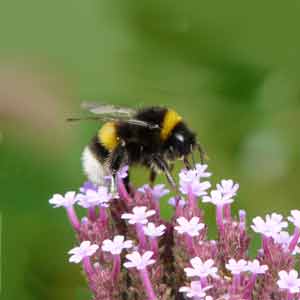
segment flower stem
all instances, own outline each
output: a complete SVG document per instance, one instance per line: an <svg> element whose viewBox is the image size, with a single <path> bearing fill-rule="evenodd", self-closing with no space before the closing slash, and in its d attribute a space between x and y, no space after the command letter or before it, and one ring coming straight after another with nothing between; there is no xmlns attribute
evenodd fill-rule
<svg viewBox="0 0 300 300"><path fill-rule="evenodd" d="M249 300L251 299L251 297L255 284L257 276L258 275L254 273L251 277L248 284L247 285L245 290L243 294L243 298Z"/></svg>
<svg viewBox="0 0 300 300"><path fill-rule="evenodd" d="M156 237L152 237L150 238L150 242L151 250L154 252L154 256L157 257L159 252L158 242Z"/></svg>
<svg viewBox="0 0 300 300"><path fill-rule="evenodd" d="M141 249L145 249L146 247L146 238L144 233L143 226L142 224L136 223L136 230L139 241L139 246Z"/></svg>
<svg viewBox="0 0 300 300"><path fill-rule="evenodd" d="M94 205L93 207L89 207L88 210L88 216L91 221L95 221L96 219L96 211Z"/></svg>
<svg viewBox="0 0 300 300"><path fill-rule="evenodd" d="M206 287L208 284L207 278L205 277L200 277L200 281L201 285L202 288Z"/></svg>
<svg viewBox="0 0 300 300"><path fill-rule="evenodd" d="M121 266L121 260L120 255L114 255L113 258L113 262L112 277L114 282L116 281L120 272Z"/></svg>
<svg viewBox="0 0 300 300"><path fill-rule="evenodd" d="M232 285L234 293L238 293L237 292L240 286L241 278L240 274L234 274L233 279Z"/></svg>
<svg viewBox="0 0 300 300"><path fill-rule="evenodd" d="M142 269L144 270L139 270L140 276L146 291L147 297L148 295L148 300L157 300L157 298L154 292L149 276L147 269Z"/></svg>
<svg viewBox="0 0 300 300"><path fill-rule="evenodd" d="M293 252L298 243L300 236L300 230L297 226L294 231L293 237L289 245L289 248L290 252Z"/></svg>
<svg viewBox="0 0 300 300"><path fill-rule="evenodd" d="M83 267L85 271L89 278L94 272L94 269L92 265L89 257L87 256L85 257L84 257L82 261L83 263Z"/></svg>
<svg viewBox="0 0 300 300"><path fill-rule="evenodd" d="M224 225L223 222L223 206L217 206L216 209L216 221L219 228L219 230L222 234Z"/></svg>
<svg viewBox="0 0 300 300"><path fill-rule="evenodd" d="M229 221L231 221L231 205L229 204L225 204L224 207L224 218Z"/></svg>
<svg viewBox="0 0 300 300"><path fill-rule="evenodd" d="M69 206L71 207L67 207L66 209L69 220L75 230L78 231L80 230L80 223L75 210L73 206Z"/></svg>
<svg viewBox="0 0 300 300"><path fill-rule="evenodd" d="M193 237L189 236L191 235L185 234L185 237L186 243L189 253L193 254L194 250L193 241Z"/></svg>
<svg viewBox="0 0 300 300"><path fill-rule="evenodd" d="M118 176L117 179L117 187L120 198L127 204L131 201L131 199L124 184L123 179Z"/></svg>
<svg viewBox="0 0 300 300"><path fill-rule="evenodd" d="M100 221L102 224L106 224L107 220L107 216L106 209L104 207L100 207Z"/></svg>
<svg viewBox="0 0 300 300"><path fill-rule="evenodd" d="M191 211L195 211L194 210L196 206L196 198L192 191L192 189L190 185L188 188L188 204Z"/></svg>

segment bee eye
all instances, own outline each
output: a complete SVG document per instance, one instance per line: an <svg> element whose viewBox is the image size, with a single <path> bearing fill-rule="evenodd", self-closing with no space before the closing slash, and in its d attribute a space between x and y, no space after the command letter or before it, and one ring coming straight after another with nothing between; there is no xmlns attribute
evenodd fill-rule
<svg viewBox="0 0 300 300"><path fill-rule="evenodd" d="M180 134L176 134L175 136L178 141L183 142L184 142L184 136Z"/></svg>

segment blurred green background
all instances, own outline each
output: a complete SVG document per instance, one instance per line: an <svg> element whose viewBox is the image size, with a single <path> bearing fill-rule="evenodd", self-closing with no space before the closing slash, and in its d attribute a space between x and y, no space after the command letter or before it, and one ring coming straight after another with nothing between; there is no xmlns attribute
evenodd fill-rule
<svg viewBox="0 0 300 300"><path fill-rule="evenodd" d="M1 272L2 299L43 300L89 299L78 265L67 264L67 251L74 245L74 238L63 209L53 210L47 202L52 193L77 189L84 180L81 170L80 159L81 150L98 128L98 124L91 122L69 124L64 121L66 117L81 115L80 102L85 99L138 107L146 105L165 105L176 109L196 131L210 158L209 167L214 174L213 183L223 178L232 178L239 182L241 188L234 207L247 209L248 218L274 211L287 215L290 209L299 207L298 195L300 172L299 146L300 88L300 1L213 1L93 0L11 1L3 0L0 11L0 125L0 167L2 230ZM133 181L141 185L147 178L144 170L135 170ZM206 206L207 223L214 223L213 208ZM165 181L161 176L157 181Z"/></svg>

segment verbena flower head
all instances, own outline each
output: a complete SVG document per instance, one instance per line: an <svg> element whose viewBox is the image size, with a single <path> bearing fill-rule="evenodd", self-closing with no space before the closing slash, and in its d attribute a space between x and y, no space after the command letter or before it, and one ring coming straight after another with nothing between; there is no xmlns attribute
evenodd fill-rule
<svg viewBox="0 0 300 300"><path fill-rule="evenodd" d="M125 242L125 237L121 235L117 235L112 239L114 240L107 239L103 241L101 249L106 252L109 252L114 255L120 255L123 249L128 249L133 247L133 241L129 240L126 240Z"/></svg>
<svg viewBox="0 0 300 300"><path fill-rule="evenodd" d="M247 270L251 272L253 274L264 274L269 269L267 265L261 265L259 261L256 259L252 260L254 261L248 261L247 268Z"/></svg>
<svg viewBox="0 0 300 300"><path fill-rule="evenodd" d="M197 276L201 278L203 278L209 276L216 278L218 277L217 272L218 271L217 267L214 267L214 261L213 259L209 259L205 261L202 261L200 257L195 257L190 260L192 267L193 268L185 268L184 270L186 274L187 277L193 277Z"/></svg>
<svg viewBox="0 0 300 300"><path fill-rule="evenodd" d="M76 197L76 192L72 191L65 193L65 195L63 196L59 194L54 194L52 198L49 201L49 203L53 205L55 208L59 207L63 207L67 208L75 204L77 200Z"/></svg>
<svg viewBox="0 0 300 300"><path fill-rule="evenodd" d="M279 288L286 290L290 293L294 294L295 293L299 293L300 291L300 280L298 277L298 273L296 270L292 270L288 272L287 272L284 270L283 270L278 273L279 277L279 279L277 282Z"/></svg>
<svg viewBox="0 0 300 300"><path fill-rule="evenodd" d="M202 198L202 202L207 203L211 203L215 205L216 206L223 206L226 204L231 204L233 201L233 199L225 197L222 194L219 190L213 190L212 192L211 190L210 196L205 196Z"/></svg>
<svg viewBox="0 0 300 300"><path fill-rule="evenodd" d="M193 217L189 220L188 220L184 217L180 217L176 219L176 220L179 225L174 227L175 230L180 234L187 234L192 237L195 236L199 235L199 231L203 229L206 226L202 223L200 223L200 218L198 217Z"/></svg>
<svg viewBox="0 0 300 300"><path fill-rule="evenodd" d="M155 259L151 259L154 253L151 251L146 251L145 253L141 254L137 251L134 251L133 253L125 255L128 261L124 263L124 266L127 268L137 268L138 270L142 270L146 268L149 265L151 265L155 263Z"/></svg>
<svg viewBox="0 0 300 300"><path fill-rule="evenodd" d="M291 216L288 217L288 220L292 223L293 223L295 227L300 228L300 210L292 210L291 212Z"/></svg>
<svg viewBox="0 0 300 300"><path fill-rule="evenodd" d="M90 189L86 190L86 194L80 194L77 196L78 202L79 205L85 208L87 208L97 206L107 207L109 206L109 202L112 198L112 194L108 192L108 188L103 186L99 186L97 190Z"/></svg>
<svg viewBox="0 0 300 300"><path fill-rule="evenodd" d="M155 185L152 189L149 184L146 184L137 190L139 191L143 193L144 193L148 190L152 195L154 199L158 200L162 197L166 195L170 192L168 189L166 189L164 184L161 184Z"/></svg>
<svg viewBox="0 0 300 300"><path fill-rule="evenodd" d="M239 184L232 182L234 181L230 179L228 180L221 180L221 183L219 184L217 184L217 190L220 191L223 196L223 197L227 198L231 198L235 196L239 188Z"/></svg>
<svg viewBox="0 0 300 300"><path fill-rule="evenodd" d="M210 286L202 287L201 283L198 281L192 281L190 285L191 286L185 286L180 288L179 291L183 293L186 293L187 298L202 299L206 296L206 291L212 288L212 286Z"/></svg>
<svg viewBox="0 0 300 300"><path fill-rule="evenodd" d="M91 244L91 242L89 241L83 241L80 245L79 247L76 247L70 250L68 253L73 255L69 258L69 262L79 263L80 262L84 259L83 258L92 256L98 250L99 246L96 244Z"/></svg>
<svg viewBox="0 0 300 300"><path fill-rule="evenodd" d="M147 207L145 206L135 206L132 211L132 213L126 213L122 214L121 218L123 219L127 219L129 224L147 224L148 222L148 218L152 216L156 213L155 210L147 210Z"/></svg>
<svg viewBox="0 0 300 300"><path fill-rule="evenodd" d="M282 215L274 213L270 214L272 215L266 215L266 221L265 221L260 217L255 217L253 220L253 224L255 225L251 225L251 228L256 232L268 237L274 237L284 228L288 227L288 224L285 220L284 222L283 219Z"/></svg>
<svg viewBox="0 0 300 300"><path fill-rule="evenodd" d="M231 258L228 263L227 265L226 263L226 268L234 275L241 274L239 273L246 272L248 269L248 265L246 260L242 259L241 259L237 261L235 259Z"/></svg>
<svg viewBox="0 0 300 300"><path fill-rule="evenodd" d="M163 225L156 226L154 223L150 222L148 224L143 227L144 232L147 236L152 237L159 237L163 235L166 229L166 226L162 224Z"/></svg>

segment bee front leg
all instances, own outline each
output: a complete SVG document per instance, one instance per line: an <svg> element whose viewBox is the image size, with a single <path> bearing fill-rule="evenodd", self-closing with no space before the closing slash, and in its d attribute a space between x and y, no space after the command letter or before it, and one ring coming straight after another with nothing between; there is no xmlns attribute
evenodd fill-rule
<svg viewBox="0 0 300 300"><path fill-rule="evenodd" d="M153 187L154 185L155 180L157 176L157 171L156 173L155 169L151 168L150 173L149 179L150 183L150 186Z"/></svg>
<svg viewBox="0 0 300 300"><path fill-rule="evenodd" d="M152 160L156 167L164 173L168 181L172 188L175 192L177 194L179 193L177 187L176 183L170 171L169 167L167 163L162 157L158 156L153 156Z"/></svg>

